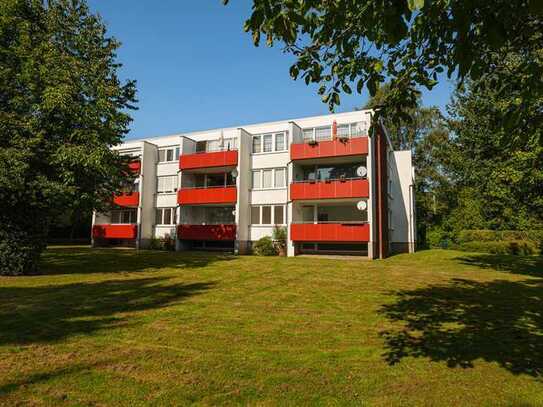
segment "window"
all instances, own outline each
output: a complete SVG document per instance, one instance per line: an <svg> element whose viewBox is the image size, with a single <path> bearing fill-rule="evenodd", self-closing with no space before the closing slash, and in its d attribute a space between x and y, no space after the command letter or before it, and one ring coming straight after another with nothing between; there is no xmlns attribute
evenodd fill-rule
<svg viewBox="0 0 543 407"><path fill-rule="evenodd" d="M273 144L272 143L272 139L273 135L271 134L267 134L263 136L263 152L271 152Z"/></svg>
<svg viewBox="0 0 543 407"><path fill-rule="evenodd" d="M111 224L133 224L137 222L137 214L136 209L123 209L121 210L115 210L111 211Z"/></svg>
<svg viewBox="0 0 543 407"><path fill-rule="evenodd" d="M157 208L156 213L156 221L155 221L157 225L171 225L176 224L176 208Z"/></svg>
<svg viewBox="0 0 543 407"><path fill-rule="evenodd" d="M282 168L268 169L254 170L252 173L252 189L258 189L282 188L286 187L286 168Z"/></svg>
<svg viewBox="0 0 543 407"><path fill-rule="evenodd" d="M284 168L277 168L279 169L275 169L275 184L274 184L276 188L283 187L285 187L285 177L286 169Z"/></svg>
<svg viewBox="0 0 543 407"><path fill-rule="evenodd" d="M269 170L263 170L263 175L262 188L272 188L273 186L273 176L272 178L273 170L271 169L267 169Z"/></svg>
<svg viewBox="0 0 543 407"><path fill-rule="evenodd" d="M285 133L278 133L276 134L275 135L275 151L282 151L286 150L285 139Z"/></svg>
<svg viewBox="0 0 543 407"><path fill-rule="evenodd" d="M331 138L331 129L330 125L325 127L320 127L315 129L315 139L318 141L330 140Z"/></svg>
<svg viewBox="0 0 543 407"><path fill-rule="evenodd" d="M255 171L252 171L252 189L261 189L261 171L259 170Z"/></svg>
<svg viewBox="0 0 543 407"><path fill-rule="evenodd" d="M157 192L160 193L171 193L177 191L177 176L173 175L175 176L161 176L157 177Z"/></svg>
<svg viewBox="0 0 543 407"><path fill-rule="evenodd" d="M271 206L262 206L261 224L270 224L272 223L271 216Z"/></svg>
<svg viewBox="0 0 543 407"><path fill-rule="evenodd" d="M180 148L178 147L170 147L172 148L168 148L160 149L158 151L158 159L159 163L170 162L178 161L180 153Z"/></svg>
<svg viewBox="0 0 543 407"><path fill-rule="evenodd" d="M261 136L254 136L253 139L253 153L260 153L261 151L261 140L262 140Z"/></svg>
<svg viewBox="0 0 543 407"><path fill-rule="evenodd" d="M260 224L260 206L252 206L251 209L251 224Z"/></svg>
<svg viewBox="0 0 543 407"><path fill-rule="evenodd" d="M286 141L286 132L279 132L281 133L267 134L253 136L253 143L252 152L255 153L268 152L279 151L283 151L287 150Z"/></svg>
<svg viewBox="0 0 543 407"><path fill-rule="evenodd" d="M196 153L205 152L206 152L207 148L207 141L197 141L196 144Z"/></svg>
<svg viewBox="0 0 543 407"><path fill-rule="evenodd" d="M309 128L307 129L303 129L303 140L306 142L313 139L313 128Z"/></svg>
<svg viewBox="0 0 543 407"><path fill-rule="evenodd" d="M285 218L284 214L285 209L284 205L256 205L251 207L251 224L256 225L280 225L285 224Z"/></svg>
<svg viewBox="0 0 543 407"><path fill-rule="evenodd" d="M285 223L284 220L284 206L280 205L276 206L274 206L274 224L279 225L281 225Z"/></svg>

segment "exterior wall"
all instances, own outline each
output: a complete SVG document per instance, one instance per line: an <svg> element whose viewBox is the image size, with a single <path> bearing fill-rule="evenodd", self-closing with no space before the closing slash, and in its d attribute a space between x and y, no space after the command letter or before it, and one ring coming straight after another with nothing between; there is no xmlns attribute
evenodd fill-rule
<svg viewBox="0 0 543 407"><path fill-rule="evenodd" d="M235 233L235 252L246 253L253 242L263 237L272 235L274 225L251 225L251 205L283 205L285 222L283 226L287 229L287 252L290 256L295 254L296 246L292 238L291 224L302 221L302 206L306 201L315 207L348 202L354 206L359 199L367 199L367 210L362 217L367 219L365 226L344 227L340 221L329 226L318 221L315 208L315 226L295 227L299 236L320 236L322 242L367 242L369 258L385 257L389 250L394 251L414 248L414 224L413 173L410 152L391 152L386 133L372 134L363 139L350 139L346 143L325 141L321 140L319 146L328 151L323 157L306 158L304 163L318 162L323 165L354 161L364 156L368 181L326 182L327 185L309 186L311 194L303 194L293 198L290 186L292 181L302 178L301 163L291 154L292 144L304 144L303 129L308 128L356 123L362 123L361 128L369 128L372 111L351 112L281 121L247 125L242 127L219 129L127 142L115 149L122 154L141 154L140 199L138 211L138 247L145 247L152 237L174 236L178 230L186 232L187 236L198 228L179 228L175 225L156 225L156 208L176 208L177 225L184 224L207 227L205 220L192 218L190 207L179 203L177 191L169 193L157 193L157 176L177 176L177 189L194 187L194 173L205 173L230 172L233 167L216 165L212 155L199 160L192 160L194 165L183 170L179 160L163 163L158 162L158 151L163 148L177 148L182 156L196 153L197 142L206 141L214 146L210 151L215 151L221 138L226 141L234 140L232 147L238 150L236 186L237 198L235 205L235 225L225 226ZM263 189L252 189L252 171L285 167L286 173L286 186ZM252 136L282 132L286 135L287 151L252 153ZM108 214L95 213L93 224L106 224L110 221ZM176 239L178 249L187 248L186 239ZM324 194L323 190L328 190L333 186L340 188L334 194ZM198 201L187 205L213 205L209 202ZM206 236L206 233L194 233L190 236ZM392 180L388 193L387 176ZM336 147L329 151L325 147L332 144ZM387 220L390 206L390 231ZM330 208L330 216L336 216L334 210ZM212 187L204 192L213 194ZM363 191L353 187L363 185ZM348 238L341 233L349 231ZM353 190L343 191L349 186ZM390 234L390 245L386 236Z"/></svg>
<svg viewBox="0 0 543 407"><path fill-rule="evenodd" d="M414 216L413 193L414 181L411 155L411 151L390 151L389 154L389 204L391 216L389 223L390 247L392 253L403 252L410 252L414 251L415 241L415 227Z"/></svg>

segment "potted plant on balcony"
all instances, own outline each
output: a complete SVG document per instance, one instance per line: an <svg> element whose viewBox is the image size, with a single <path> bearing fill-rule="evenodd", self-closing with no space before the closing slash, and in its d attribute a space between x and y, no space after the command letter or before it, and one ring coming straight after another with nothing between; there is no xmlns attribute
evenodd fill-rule
<svg viewBox="0 0 543 407"><path fill-rule="evenodd" d="M274 230L273 231L273 241L279 256L286 256L287 252L287 231L285 227L275 226Z"/></svg>

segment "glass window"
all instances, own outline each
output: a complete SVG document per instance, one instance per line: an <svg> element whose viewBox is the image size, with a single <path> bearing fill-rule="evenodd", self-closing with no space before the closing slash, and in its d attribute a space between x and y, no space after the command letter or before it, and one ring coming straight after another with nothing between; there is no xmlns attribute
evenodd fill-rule
<svg viewBox="0 0 543 407"><path fill-rule="evenodd" d="M166 151L164 150L159 150L158 152L159 156L159 160L157 161L162 162L166 161L165 160L165 157Z"/></svg>
<svg viewBox="0 0 543 407"><path fill-rule="evenodd" d="M330 140L331 138L331 129L330 125L325 127L320 127L315 129L315 137L317 141Z"/></svg>
<svg viewBox="0 0 543 407"><path fill-rule="evenodd" d="M261 171L259 170L257 171L252 171L252 188L255 189L260 189L261 187Z"/></svg>
<svg viewBox="0 0 543 407"><path fill-rule="evenodd" d="M274 223L278 225L286 223L284 221L284 206L280 205L274 207Z"/></svg>
<svg viewBox="0 0 543 407"><path fill-rule="evenodd" d="M174 158L176 161L179 160L180 152L180 148L178 147L175 148L175 153Z"/></svg>
<svg viewBox="0 0 543 407"><path fill-rule="evenodd" d="M120 211L119 211L116 210L111 212L111 222L112 224L116 224L120 223Z"/></svg>
<svg viewBox="0 0 543 407"><path fill-rule="evenodd" d="M275 187L277 188L281 187L285 187L285 177L286 169L284 168L279 168L275 170Z"/></svg>
<svg viewBox="0 0 543 407"><path fill-rule="evenodd" d="M341 125L338 125L337 128L337 135L339 136L348 137L349 135L349 124L345 124Z"/></svg>
<svg viewBox="0 0 543 407"><path fill-rule="evenodd" d="M281 151L285 150L285 133L279 133L275 134L275 151Z"/></svg>
<svg viewBox="0 0 543 407"><path fill-rule="evenodd" d="M260 224L260 206L252 206L251 209L251 224Z"/></svg>
<svg viewBox="0 0 543 407"><path fill-rule="evenodd" d="M262 206L262 224L271 224L271 206Z"/></svg>
<svg viewBox="0 0 543 407"><path fill-rule="evenodd" d="M312 206L303 206L302 211L302 218L303 222L314 222L314 207Z"/></svg>
<svg viewBox="0 0 543 407"><path fill-rule="evenodd" d="M171 208L167 208L163 209L164 213L163 224L168 224L168 225L172 223Z"/></svg>
<svg viewBox="0 0 543 407"><path fill-rule="evenodd" d="M303 139L304 141L308 141L312 139L313 139L313 128L309 128L307 129L303 129Z"/></svg>
<svg viewBox="0 0 543 407"><path fill-rule="evenodd" d="M206 152L207 148L207 141L197 141L196 144L196 151L197 153L202 152Z"/></svg>
<svg viewBox="0 0 543 407"><path fill-rule="evenodd" d="M207 177L207 186L210 187L221 187L225 185L225 174L223 173L221 174L208 174Z"/></svg>
<svg viewBox="0 0 543 407"><path fill-rule="evenodd" d="M177 176L159 176L161 177L157 177L157 192L160 193L166 193L173 192L177 189L176 185L177 181Z"/></svg>
<svg viewBox="0 0 543 407"><path fill-rule="evenodd" d="M162 224L162 209L157 209L156 211L155 224Z"/></svg>
<svg viewBox="0 0 543 407"><path fill-rule="evenodd" d="M273 186L273 180L272 176L273 170L271 169L266 169L268 170L263 170L263 176L262 187L265 188L272 188Z"/></svg>
<svg viewBox="0 0 543 407"><path fill-rule="evenodd" d="M267 134L263 136L263 151L266 152L271 152L272 150L272 134Z"/></svg>
<svg viewBox="0 0 543 407"><path fill-rule="evenodd" d="M173 161L173 155L174 151L173 149L169 149L167 150L166 151L166 159L169 163L169 161Z"/></svg>
<svg viewBox="0 0 543 407"><path fill-rule="evenodd" d="M253 137L253 153L260 153L261 151L261 136L257 136Z"/></svg>
<svg viewBox="0 0 543 407"><path fill-rule="evenodd" d="M122 214L121 219L122 217L121 222L127 224L131 223L131 211L123 211Z"/></svg>

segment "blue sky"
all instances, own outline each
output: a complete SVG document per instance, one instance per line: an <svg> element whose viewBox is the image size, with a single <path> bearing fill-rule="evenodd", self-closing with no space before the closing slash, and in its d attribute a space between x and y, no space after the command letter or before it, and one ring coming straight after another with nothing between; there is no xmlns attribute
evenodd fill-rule
<svg viewBox="0 0 543 407"><path fill-rule="evenodd" d="M243 23L250 13L251 0L232 0L225 8L220 0L181 1L177 0L148 1L144 0L88 0L92 10L99 13L106 23L110 34L123 43L117 56L123 66L120 76L137 80L139 110L134 112L129 138L157 136L204 129L323 114L328 113L328 108L321 101L314 88L306 86L303 81L293 81L288 74L293 57L282 53L280 46L269 48L264 45L254 48L250 35L242 31ZM423 104L443 107L448 103L452 85L444 80L430 92L423 92ZM367 92L362 95L343 95L338 112L349 111L367 101Z"/></svg>

